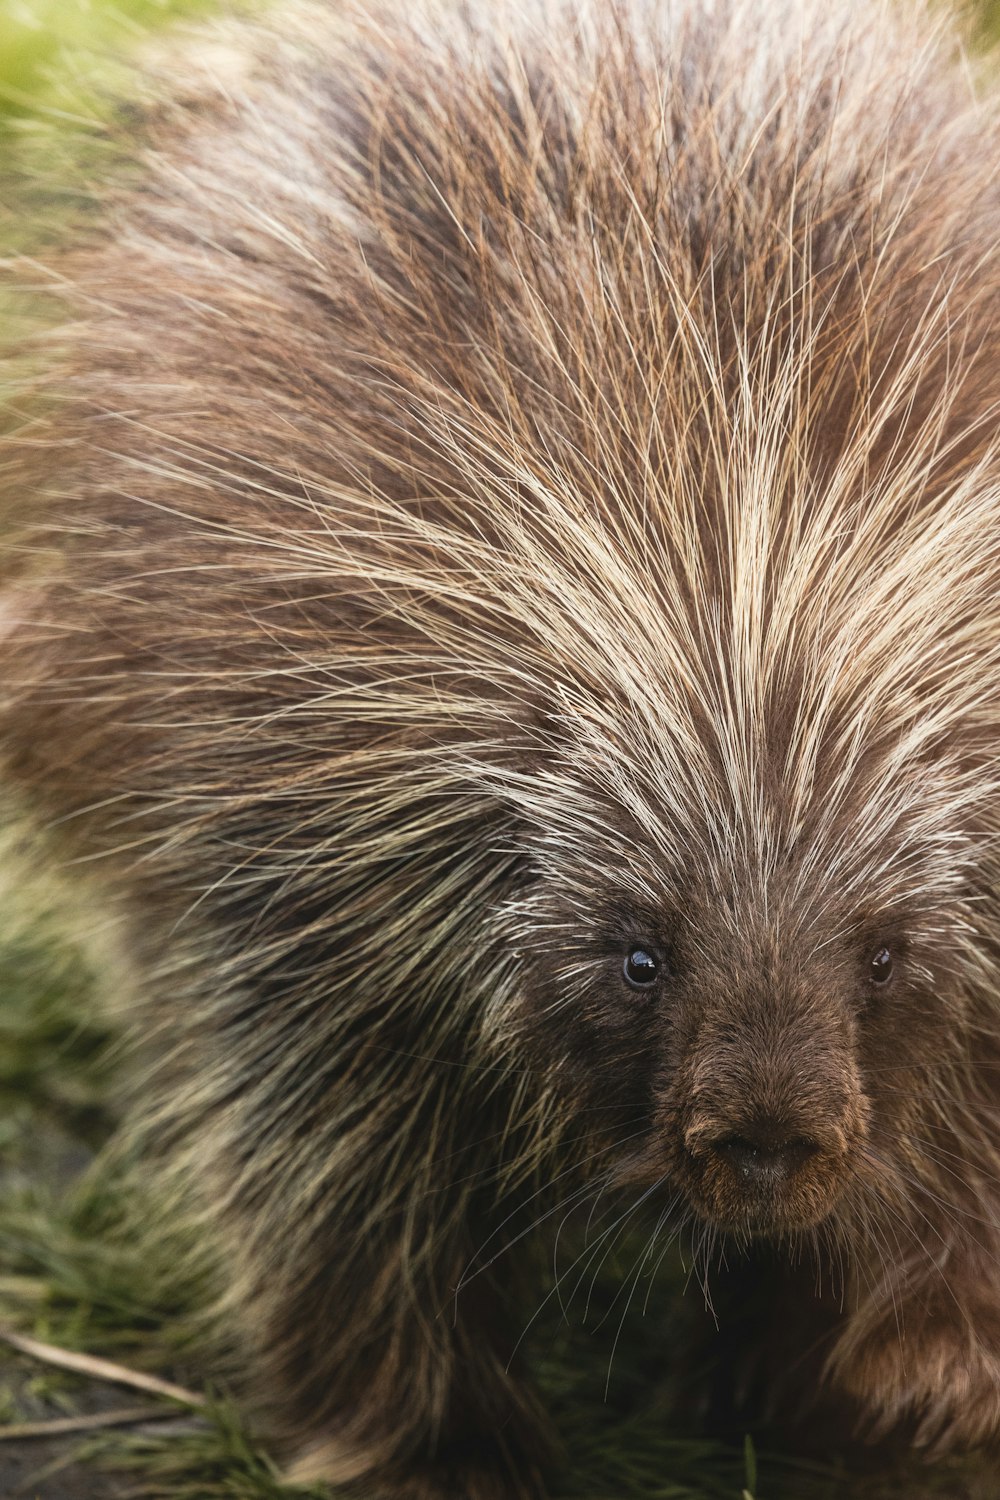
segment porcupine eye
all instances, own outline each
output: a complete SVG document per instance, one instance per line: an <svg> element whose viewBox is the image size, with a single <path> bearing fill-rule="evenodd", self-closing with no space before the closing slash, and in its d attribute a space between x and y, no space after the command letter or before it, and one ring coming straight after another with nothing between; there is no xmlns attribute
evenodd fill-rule
<svg viewBox="0 0 1000 1500"><path fill-rule="evenodd" d="M631 988L646 988L655 983L659 973L659 965L655 957L647 950L637 946L629 952L625 960L623 968L624 975Z"/></svg>
<svg viewBox="0 0 1000 1500"><path fill-rule="evenodd" d="M871 960L870 971L870 977L872 984L880 986L885 985L892 976L893 968L892 958L888 949L884 947L876 950Z"/></svg>

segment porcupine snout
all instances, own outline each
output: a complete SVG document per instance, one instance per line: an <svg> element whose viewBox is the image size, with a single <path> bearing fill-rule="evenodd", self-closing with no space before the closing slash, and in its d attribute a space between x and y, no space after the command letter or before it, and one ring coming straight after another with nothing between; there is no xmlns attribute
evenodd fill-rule
<svg viewBox="0 0 1000 1500"><path fill-rule="evenodd" d="M792 1135L780 1118L763 1116L742 1127L743 1133L730 1135L713 1142L712 1148L733 1173L748 1183L762 1186L784 1183L819 1150L817 1143L809 1137Z"/></svg>
<svg viewBox="0 0 1000 1500"><path fill-rule="evenodd" d="M864 1134L866 1107L855 1061L851 1026L836 995L825 1002L772 983L739 997L720 1000L698 1027L686 1073L687 1097L681 1134L691 1197L700 1211L716 1223L765 1233L814 1224L826 1216L850 1179L852 1158Z"/></svg>

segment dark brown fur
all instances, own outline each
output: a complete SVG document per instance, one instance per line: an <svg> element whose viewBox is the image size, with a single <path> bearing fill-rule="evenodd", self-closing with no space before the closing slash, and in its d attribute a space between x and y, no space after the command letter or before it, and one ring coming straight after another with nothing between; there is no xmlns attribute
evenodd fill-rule
<svg viewBox="0 0 1000 1500"><path fill-rule="evenodd" d="M603 1195L657 1220L654 1246L690 1217L730 1243L770 1242L842 1268L846 1300L832 1320L827 1376L869 1430L904 1425L941 1446L995 1439L1000 1427L997 796L1000 743L1000 465L995 437L1000 358L996 105L975 105L946 30L867 2L450 5L284 7L272 28L231 24L202 74L178 54L178 88L152 113L140 182L107 192L101 243L59 265L81 316L53 381L31 565L5 602L3 754L7 775L80 854L124 917L143 979L136 1012L155 1061L141 1118L200 1192L228 1247L259 1390L301 1473L363 1482L365 1496L483 1499L541 1491L539 1420L510 1360L519 1325L498 1300L531 1217ZM648 992L628 987L622 960L639 946L660 964ZM892 981L876 987L872 959L891 951Z"/></svg>

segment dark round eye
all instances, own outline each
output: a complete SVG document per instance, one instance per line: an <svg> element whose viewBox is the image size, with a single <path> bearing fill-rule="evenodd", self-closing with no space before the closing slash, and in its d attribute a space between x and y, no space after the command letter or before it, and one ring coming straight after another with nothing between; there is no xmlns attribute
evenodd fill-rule
<svg viewBox="0 0 1000 1500"><path fill-rule="evenodd" d="M870 978L872 983L878 985L885 985L892 976L893 968L893 963L891 955L888 949L884 947L876 950L871 960L870 971Z"/></svg>
<svg viewBox="0 0 1000 1500"><path fill-rule="evenodd" d="M651 986L658 979L659 965L655 957L648 951L637 946L630 951L625 960L623 968L624 976L631 986L641 988Z"/></svg>

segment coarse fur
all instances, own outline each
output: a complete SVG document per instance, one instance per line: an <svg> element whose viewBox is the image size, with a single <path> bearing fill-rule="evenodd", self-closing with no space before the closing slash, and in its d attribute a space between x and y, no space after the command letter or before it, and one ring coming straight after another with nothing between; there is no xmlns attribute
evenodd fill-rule
<svg viewBox="0 0 1000 1500"><path fill-rule="evenodd" d="M51 380L53 411L10 441L7 466L37 513L22 579L4 599L2 765L129 923L142 982L138 1024L152 1056L141 1126L196 1183L227 1245L262 1408L304 1474L357 1483L366 1497L481 1500L542 1492L543 1425L510 1357L521 1324L503 1309L525 1230L572 1205L614 1202L610 1222L651 1213L650 1259L691 1218L705 1245L767 1243L836 1267L844 1297L830 1316L823 1376L866 1432L902 1427L940 1447L994 1440L1000 1430L998 753L1000 749L1000 217L998 105L975 94L948 20L878 0L397 0L368 6L288 2L268 20L227 22L207 63L167 55L168 89L143 123L142 169L109 188L89 246L53 263L75 311ZM622 964L638 947L658 966L650 985L630 985ZM792 1280L774 1323L794 1325Z"/></svg>

